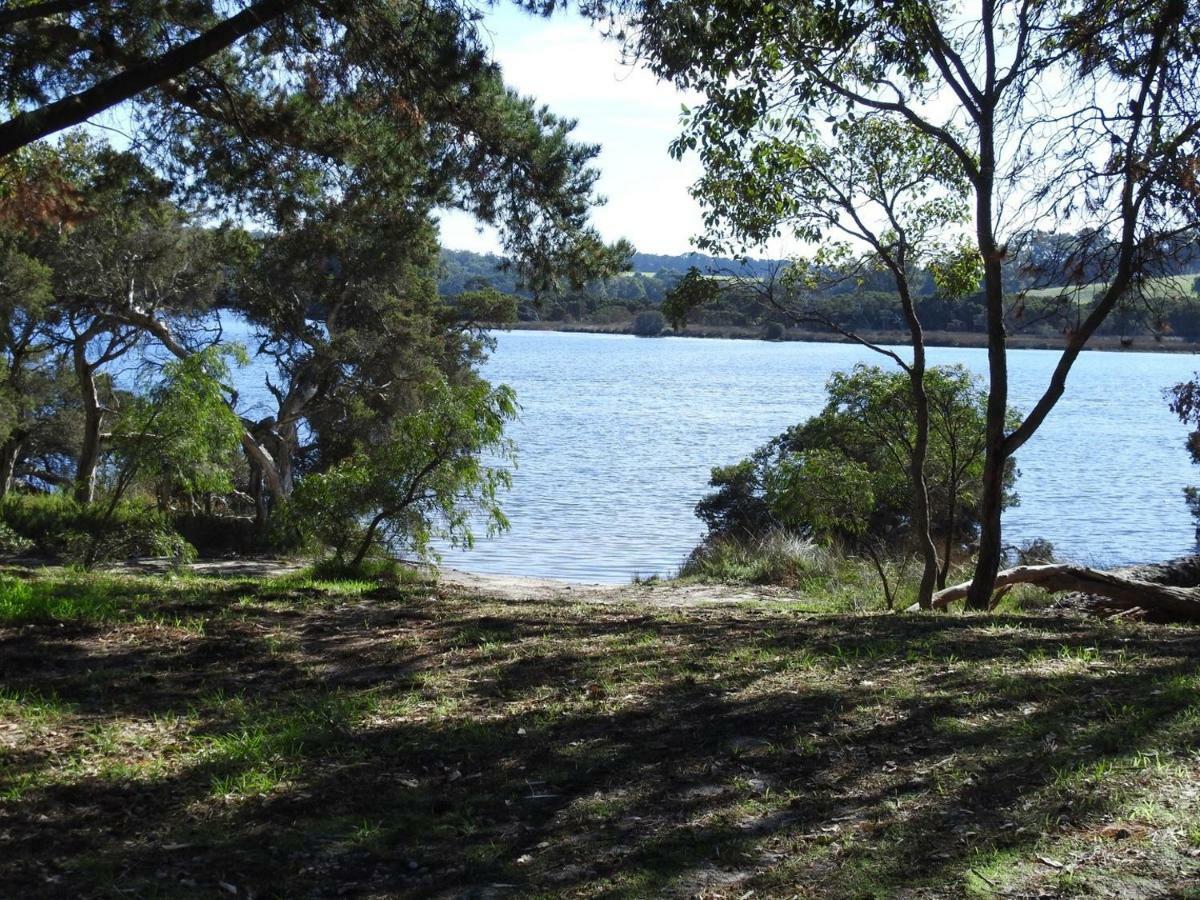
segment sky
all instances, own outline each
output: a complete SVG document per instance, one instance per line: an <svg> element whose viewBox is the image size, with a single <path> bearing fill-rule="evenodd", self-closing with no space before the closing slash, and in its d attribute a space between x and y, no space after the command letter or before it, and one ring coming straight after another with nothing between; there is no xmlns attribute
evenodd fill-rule
<svg viewBox="0 0 1200 900"><path fill-rule="evenodd" d="M580 141L602 145L595 165L601 171L597 190L608 202L594 212L593 222L606 241L627 238L642 252L672 254L690 252L689 239L701 230L700 210L687 191L702 171L695 156L677 162L668 155L668 145L678 133L681 108L690 99L669 84L661 82L644 69L621 65L619 44L606 39L578 16L559 14L546 21L505 6L494 9L484 23L507 84L547 105L555 114L579 120L574 135ZM495 253L500 250L492 231L479 229L473 217L457 211L443 211L440 215L443 247Z"/></svg>

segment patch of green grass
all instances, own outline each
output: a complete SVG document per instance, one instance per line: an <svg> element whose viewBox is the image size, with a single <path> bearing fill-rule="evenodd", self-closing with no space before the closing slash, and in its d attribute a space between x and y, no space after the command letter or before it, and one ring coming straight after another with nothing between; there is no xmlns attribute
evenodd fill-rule
<svg viewBox="0 0 1200 900"><path fill-rule="evenodd" d="M17 720L28 725L39 726L57 722L75 711L75 705L63 701L52 692L48 693L4 687L0 685L0 718Z"/></svg>
<svg viewBox="0 0 1200 900"><path fill-rule="evenodd" d="M121 614L125 606L110 580L97 577L78 576L61 580L47 580L0 575L0 623L14 625L33 623L80 621L102 622L116 620Z"/></svg>
<svg viewBox="0 0 1200 900"><path fill-rule="evenodd" d="M1009 614L968 616L819 613L788 603L657 608L648 600L673 586L630 587L628 602L608 604L508 601L425 589L368 592L359 581L321 582L306 574L280 581L121 578L114 583L128 608L107 627L10 628L3 634L7 683L0 697L0 796L11 845L0 859L0 896L44 876L46 846L88 847L62 865L59 893L185 894L219 880L259 894L329 894L348 886L362 894L470 895L503 883L514 896L712 896L951 897L1134 891L1164 896L1200 874L1200 799L1195 736L1200 725L1200 637L1188 630ZM194 618L208 622L202 631L144 625ZM850 586L828 582L851 610Z"/></svg>

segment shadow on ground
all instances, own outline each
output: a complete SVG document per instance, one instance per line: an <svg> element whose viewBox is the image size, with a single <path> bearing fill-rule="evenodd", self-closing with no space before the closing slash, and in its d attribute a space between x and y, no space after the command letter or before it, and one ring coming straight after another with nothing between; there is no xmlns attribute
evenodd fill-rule
<svg viewBox="0 0 1200 900"><path fill-rule="evenodd" d="M318 603L266 593L242 583L188 601L186 617L95 625L41 624L0 629L0 685L10 698L0 780L0 896L749 896L1056 896L1184 896L1199 869L1186 829L1196 811L1194 751L1200 719L1200 634L1192 630L1101 624L1044 616L973 618L894 616L799 616L780 609L638 610L469 600L417 587Z"/></svg>

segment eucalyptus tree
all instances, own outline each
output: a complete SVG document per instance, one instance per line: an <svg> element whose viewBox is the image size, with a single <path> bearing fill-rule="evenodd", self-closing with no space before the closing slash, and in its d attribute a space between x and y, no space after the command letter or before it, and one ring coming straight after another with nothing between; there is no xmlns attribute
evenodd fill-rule
<svg viewBox="0 0 1200 900"><path fill-rule="evenodd" d="M0 497L11 489L22 465L33 456L38 460L36 476L42 482L57 483L68 477L56 464L73 441L63 441L65 435L75 431L75 423L64 422L61 394L66 382L52 325L57 318L51 262L64 235L85 216L85 202L77 185L78 168L85 151L77 142L70 141L60 148L33 146L0 160L0 357L4 362L0 375Z"/></svg>
<svg viewBox="0 0 1200 900"><path fill-rule="evenodd" d="M926 352L913 281L930 270L941 292L952 297L971 289L977 277L976 255L961 246L968 185L946 149L896 116L874 114L831 123L827 128L798 120L785 130L776 123L764 123L736 153L726 147L700 146L706 172L692 191L704 205L706 232L699 243L714 251L760 245L783 232L820 249L811 260L794 260L784 277L801 291L768 291L766 301L797 323L820 323L888 358L909 377L914 429L907 455L911 495L912 532L923 563L917 602L929 607L941 567L934 542L925 467L929 450L930 408L925 384ZM810 294L833 285L860 280L881 269L893 281L910 338L911 360L846 328ZM695 143L688 135L675 144L677 154Z"/></svg>
<svg viewBox="0 0 1200 900"><path fill-rule="evenodd" d="M306 477L297 488L292 510L333 549L339 560L357 568L378 542L392 549L406 548L426 556L435 536L469 547L474 541L473 524L480 519L491 534L508 526L498 503L498 491L509 486L513 445L504 435L504 426L516 416L517 408L512 390L502 386L495 389L477 377L456 385L443 380L424 385L425 398L408 413L388 421L385 432L356 442L350 452L324 471Z"/></svg>
<svg viewBox="0 0 1200 900"><path fill-rule="evenodd" d="M76 500L85 504L93 501L106 428L120 413L111 367L147 342L140 318L195 324L212 310L222 291L223 276L216 232L194 226L185 212L169 200L170 188L133 156L98 145L83 151L90 167L78 181L78 189L87 199L79 221L62 235L46 258L53 272L54 338L67 352L75 374L82 413L82 435L74 473ZM176 326L189 343L202 341L202 330Z"/></svg>
<svg viewBox="0 0 1200 900"><path fill-rule="evenodd" d="M740 156L761 140L764 129L786 136L816 121L845 122L869 114L885 114L906 122L948 154L969 189L974 245L980 262L988 332L989 396L981 542L969 603L979 609L990 602L1001 557L1001 516L1005 463L1034 434L1061 397L1074 362L1100 324L1197 224L1198 202L1194 186L1200 131L1200 8L1183 0L1041 2L1037 0L983 0L976 6L915 0L884 4L862 0L762 3L746 0L668 1L623 3L635 49L659 74L704 96L687 121L681 147L698 149L705 159ZM1088 313L1066 335L1066 345L1044 390L1016 429L1007 429L1008 385L1005 260L1025 232L1047 227L1079 233L1075 256L1094 263L1074 267L1063 293L1080 290L1087 269L1105 273Z"/></svg>

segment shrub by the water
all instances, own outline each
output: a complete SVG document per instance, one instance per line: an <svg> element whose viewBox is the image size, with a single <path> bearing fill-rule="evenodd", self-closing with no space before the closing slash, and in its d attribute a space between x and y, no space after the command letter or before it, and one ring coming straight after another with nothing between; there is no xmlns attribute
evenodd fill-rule
<svg viewBox="0 0 1200 900"><path fill-rule="evenodd" d="M102 504L81 505L66 495L9 495L0 505L0 520L17 535L30 543L28 548L39 554L87 564L108 560L136 557L167 557L183 562L195 559L196 549L178 533L167 515L145 504L130 500L120 502L111 512Z"/></svg>
<svg viewBox="0 0 1200 900"><path fill-rule="evenodd" d="M666 326L666 322L662 313L656 310L647 310L638 314L632 325L632 334L639 336L651 337L660 335Z"/></svg>
<svg viewBox="0 0 1200 900"><path fill-rule="evenodd" d="M765 328L763 336L763 340L774 341L781 340L785 334L784 326L778 322L771 322Z"/></svg>
<svg viewBox="0 0 1200 900"><path fill-rule="evenodd" d="M830 574L832 570L831 554L811 541L780 531L774 531L761 538L742 540L730 538L715 538L697 547L683 564L680 571L680 577L695 577L711 580L794 586L806 578Z"/></svg>

